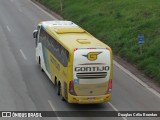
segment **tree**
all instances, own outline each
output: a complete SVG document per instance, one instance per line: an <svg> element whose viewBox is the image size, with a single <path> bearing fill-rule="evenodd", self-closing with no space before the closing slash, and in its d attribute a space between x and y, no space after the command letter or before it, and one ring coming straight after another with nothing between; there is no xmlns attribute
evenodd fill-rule
<svg viewBox="0 0 160 120"><path fill-rule="evenodd" d="M64 0L60 0L60 6L61 12L63 10Z"/></svg>

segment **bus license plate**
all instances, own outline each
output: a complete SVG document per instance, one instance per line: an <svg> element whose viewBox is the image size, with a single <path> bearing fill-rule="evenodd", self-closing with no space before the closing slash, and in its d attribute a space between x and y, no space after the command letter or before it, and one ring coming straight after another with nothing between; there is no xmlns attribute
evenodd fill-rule
<svg viewBox="0 0 160 120"><path fill-rule="evenodd" d="M87 99L89 100L95 100L95 97L91 97L89 98Z"/></svg>

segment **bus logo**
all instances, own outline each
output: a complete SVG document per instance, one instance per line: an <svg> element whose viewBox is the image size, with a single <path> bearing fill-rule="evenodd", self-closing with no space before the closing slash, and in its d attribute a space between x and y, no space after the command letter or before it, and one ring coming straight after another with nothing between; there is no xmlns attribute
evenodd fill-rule
<svg viewBox="0 0 160 120"><path fill-rule="evenodd" d="M90 52L86 55L82 55L85 57L89 60L92 61L96 60L98 55L103 52Z"/></svg>

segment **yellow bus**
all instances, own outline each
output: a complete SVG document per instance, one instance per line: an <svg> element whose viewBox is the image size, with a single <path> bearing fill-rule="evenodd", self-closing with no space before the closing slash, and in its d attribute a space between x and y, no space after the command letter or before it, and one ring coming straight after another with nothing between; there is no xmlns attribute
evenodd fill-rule
<svg viewBox="0 0 160 120"><path fill-rule="evenodd" d="M41 68L47 75L52 82L56 85L57 89L57 94L62 97L62 99L67 101L70 103L87 104L91 104L107 102L111 100L112 82L113 67L112 52L111 48L91 35L91 34L74 23L70 21L43 21L38 25L37 29L33 31L33 36L36 40L36 59L39 64Z"/></svg>

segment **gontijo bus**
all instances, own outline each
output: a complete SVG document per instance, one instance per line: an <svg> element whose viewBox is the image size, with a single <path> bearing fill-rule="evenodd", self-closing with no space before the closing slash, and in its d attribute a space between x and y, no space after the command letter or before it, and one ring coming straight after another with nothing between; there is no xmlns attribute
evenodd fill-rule
<svg viewBox="0 0 160 120"><path fill-rule="evenodd" d="M38 29L33 31L33 36L36 40L36 59L40 66L42 70L46 73L49 78L57 87L57 94L70 103L87 104L107 102L111 100L112 80L112 73L113 69L112 64L112 53L111 48L94 37L85 30L80 27L74 23L70 21L44 21L39 24L37 28Z"/></svg>

